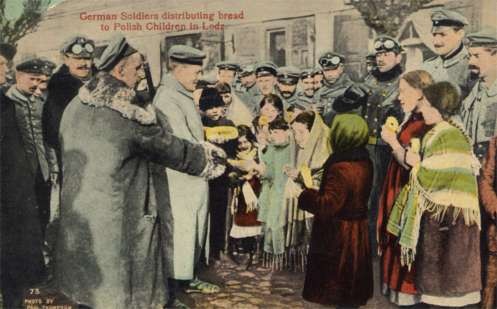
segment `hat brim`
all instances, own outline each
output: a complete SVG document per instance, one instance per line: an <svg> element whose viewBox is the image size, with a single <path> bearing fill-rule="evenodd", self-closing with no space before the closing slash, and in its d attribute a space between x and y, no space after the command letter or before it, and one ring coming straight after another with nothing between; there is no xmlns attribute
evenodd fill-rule
<svg viewBox="0 0 497 309"><path fill-rule="evenodd" d="M363 98L356 100L352 100L347 98L342 95L341 95L334 101L332 106L335 111L339 113L348 112L358 108L365 104L367 100L367 98Z"/></svg>
<svg viewBox="0 0 497 309"><path fill-rule="evenodd" d="M186 58L188 59L183 58L179 58L174 56L170 56L170 59L174 61L175 62L186 64L194 65L198 65L202 66L203 64L203 57L202 59L192 58Z"/></svg>

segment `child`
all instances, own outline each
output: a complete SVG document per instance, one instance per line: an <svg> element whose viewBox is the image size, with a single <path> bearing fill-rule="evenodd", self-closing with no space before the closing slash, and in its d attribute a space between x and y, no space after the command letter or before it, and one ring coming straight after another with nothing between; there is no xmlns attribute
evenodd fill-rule
<svg viewBox="0 0 497 309"><path fill-rule="evenodd" d="M283 109L284 109L282 101L277 95L271 94L263 97L260 103L260 115L254 118L253 123L258 143L261 151L265 149L268 143L269 137L269 123L273 121L278 117L283 116Z"/></svg>
<svg viewBox="0 0 497 309"><path fill-rule="evenodd" d="M263 162L259 171L262 176L262 189L259 201L259 210L258 219L263 223L264 239L264 266L279 270L285 267L287 260L286 231L285 186L288 180L287 169L292 160L293 153L295 149L289 126L282 117L278 117L273 121L269 123L269 144L266 151L262 156Z"/></svg>
<svg viewBox="0 0 497 309"><path fill-rule="evenodd" d="M226 217L228 201L228 188L229 182L228 175L229 171L226 171L223 175L215 179L209 181L209 201L210 223L210 259L216 260L220 260L220 254L224 249L225 245L226 225ZM209 128L223 126L234 127L234 123L224 117L224 103L222 98L215 88L204 88L199 99L199 108L203 113L202 120L203 126ZM223 149L229 157L234 155L236 144L236 139L231 140L227 138L218 137L214 140L209 140Z"/></svg>
<svg viewBox="0 0 497 309"><path fill-rule="evenodd" d="M258 175L254 168L259 162L256 138L247 125L241 125L237 127L239 133L238 138L237 153L234 160L228 160L233 167L233 171L230 174L230 179L233 186L233 191L232 198L230 202L231 213L233 214L233 224L229 236L236 240L241 240L243 248L249 252L249 260L247 264L248 269L251 265L253 260L259 261L259 240L261 233L261 224L257 219L258 198L261 188L261 183Z"/></svg>

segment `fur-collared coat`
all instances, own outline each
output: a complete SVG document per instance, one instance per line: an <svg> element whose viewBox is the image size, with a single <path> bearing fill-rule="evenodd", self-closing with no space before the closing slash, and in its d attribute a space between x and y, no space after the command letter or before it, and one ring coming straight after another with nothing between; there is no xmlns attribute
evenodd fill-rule
<svg viewBox="0 0 497 309"><path fill-rule="evenodd" d="M193 144L172 135L166 117L149 105L144 108L132 104L135 92L103 71L80 89L78 96L71 101L63 115L60 128L61 150L64 171L61 198L60 225L57 241L55 268L55 275L58 288L74 300L96 308L152 308L165 304L167 296L166 249L165 236L169 234L166 215L170 214L167 178L164 174L164 166L195 175L201 174L207 164L203 146Z"/></svg>

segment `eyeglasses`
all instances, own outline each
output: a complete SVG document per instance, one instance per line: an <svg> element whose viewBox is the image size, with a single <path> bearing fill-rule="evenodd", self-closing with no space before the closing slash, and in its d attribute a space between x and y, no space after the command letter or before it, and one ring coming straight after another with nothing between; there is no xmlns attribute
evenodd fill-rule
<svg viewBox="0 0 497 309"><path fill-rule="evenodd" d="M396 44L393 40L387 39L383 41L379 40L374 43L374 47L376 51L383 49L391 50L392 49L396 46Z"/></svg>
<svg viewBox="0 0 497 309"><path fill-rule="evenodd" d="M323 57L320 60L319 58L319 63L322 67L337 66L341 61L340 57L336 56L332 56L331 58Z"/></svg>
<svg viewBox="0 0 497 309"><path fill-rule="evenodd" d="M70 52L76 55L79 55L85 51L90 54L94 52L95 48L94 47L91 43L75 43L71 48Z"/></svg>

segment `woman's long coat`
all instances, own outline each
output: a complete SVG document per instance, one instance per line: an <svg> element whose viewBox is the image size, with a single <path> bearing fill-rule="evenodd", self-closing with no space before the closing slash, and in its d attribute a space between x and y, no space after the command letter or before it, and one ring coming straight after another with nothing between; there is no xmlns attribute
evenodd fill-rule
<svg viewBox="0 0 497 309"><path fill-rule="evenodd" d="M373 173L372 164L365 149L361 151L331 155L325 164L320 190L305 189L299 198L299 207L314 214L314 220L308 259L307 271L303 291L303 298L309 301L326 305L347 306L360 306L366 304L367 300L373 296L373 279L372 262L368 231L368 214L367 203L371 188Z"/></svg>
<svg viewBox="0 0 497 309"><path fill-rule="evenodd" d="M165 117L151 107L142 108L130 103L135 93L106 73L100 73L96 78L80 89L79 95L69 104L62 118L61 128L62 161L64 170L61 197L60 226L56 247L55 277L58 288L74 300L96 308L151 308L165 304L167 296L167 272L165 268L167 254L165 236L169 234L166 215L170 214L167 181L163 171L165 166L193 174L201 174L206 164L203 148L172 136Z"/></svg>

